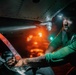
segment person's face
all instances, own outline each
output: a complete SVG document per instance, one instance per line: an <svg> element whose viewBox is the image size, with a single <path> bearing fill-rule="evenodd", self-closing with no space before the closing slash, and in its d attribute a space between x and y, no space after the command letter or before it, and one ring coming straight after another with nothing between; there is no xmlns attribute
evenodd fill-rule
<svg viewBox="0 0 76 75"><path fill-rule="evenodd" d="M15 61L15 57L13 57L7 61L7 64L10 66L14 64L16 60Z"/></svg>
<svg viewBox="0 0 76 75"><path fill-rule="evenodd" d="M63 28L66 32L68 30L72 23L72 21L66 18L64 18L63 23Z"/></svg>

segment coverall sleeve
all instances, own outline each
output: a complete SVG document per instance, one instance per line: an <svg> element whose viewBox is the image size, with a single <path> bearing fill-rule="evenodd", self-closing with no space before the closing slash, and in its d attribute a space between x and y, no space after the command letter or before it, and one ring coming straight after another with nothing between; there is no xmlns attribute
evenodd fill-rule
<svg viewBox="0 0 76 75"><path fill-rule="evenodd" d="M76 41L75 41L69 45L62 48L53 53L49 53L45 54L45 57L47 61L53 63L53 62L57 62L64 61L66 57L73 53L76 53Z"/></svg>

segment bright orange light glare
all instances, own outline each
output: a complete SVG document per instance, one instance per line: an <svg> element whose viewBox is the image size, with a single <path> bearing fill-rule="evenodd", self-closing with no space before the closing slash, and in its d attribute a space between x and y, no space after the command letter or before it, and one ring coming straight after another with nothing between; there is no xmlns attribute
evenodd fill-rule
<svg viewBox="0 0 76 75"><path fill-rule="evenodd" d="M33 35L29 35L27 38L27 41L30 41L32 39Z"/></svg>
<svg viewBox="0 0 76 75"><path fill-rule="evenodd" d="M33 36L34 35L30 35L29 38L32 38Z"/></svg>
<svg viewBox="0 0 76 75"><path fill-rule="evenodd" d="M31 58L34 56L30 55L30 59Z"/></svg>
<svg viewBox="0 0 76 75"><path fill-rule="evenodd" d="M41 56L45 53L38 53L37 56Z"/></svg>
<svg viewBox="0 0 76 75"><path fill-rule="evenodd" d="M42 37L42 33L40 32L37 34L41 37Z"/></svg>
<svg viewBox="0 0 76 75"><path fill-rule="evenodd" d="M27 40L28 41L32 40L28 37Z"/></svg>
<svg viewBox="0 0 76 75"><path fill-rule="evenodd" d="M38 56L42 56L44 53L45 52L41 49L31 49L30 52L31 53L30 57L33 57L36 56L34 57Z"/></svg>
<svg viewBox="0 0 76 75"><path fill-rule="evenodd" d="M35 42L33 43L36 45L39 43Z"/></svg>
<svg viewBox="0 0 76 75"><path fill-rule="evenodd" d="M39 52L43 53L43 50L41 49L31 49L30 52Z"/></svg>

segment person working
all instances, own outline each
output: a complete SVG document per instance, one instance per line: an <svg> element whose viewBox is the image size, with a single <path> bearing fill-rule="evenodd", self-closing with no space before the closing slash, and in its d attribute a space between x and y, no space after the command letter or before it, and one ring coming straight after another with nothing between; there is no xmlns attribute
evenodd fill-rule
<svg viewBox="0 0 76 75"><path fill-rule="evenodd" d="M31 58L24 58L18 61L18 62L15 66L19 67L17 66L29 65L33 67L38 67L53 66L57 66L65 64L69 62L72 63L73 66L76 66L76 61L71 59L75 59L76 51L76 32L74 31L75 32L71 31L74 29L71 29L74 23L74 22L67 17L64 17L63 20L63 25L62 29L58 34L56 38L51 42L47 50L46 49L46 53L42 56ZM56 52L55 50L59 47L61 46L62 44L62 48L59 48Z"/></svg>

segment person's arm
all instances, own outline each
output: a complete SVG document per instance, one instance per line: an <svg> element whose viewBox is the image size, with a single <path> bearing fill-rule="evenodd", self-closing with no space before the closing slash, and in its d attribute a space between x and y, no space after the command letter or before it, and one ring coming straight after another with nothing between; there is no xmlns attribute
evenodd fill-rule
<svg viewBox="0 0 76 75"><path fill-rule="evenodd" d="M35 67L45 67L49 65L45 58L45 55L41 56L32 58L24 58L18 61L18 63L14 66L24 66L25 65Z"/></svg>
<svg viewBox="0 0 76 75"><path fill-rule="evenodd" d="M29 65L32 66L38 67L43 66L48 66L50 63L50 67L51 66L59 65L64 63L68 61L67 58L68 56L69 58L69 55L76 52L76 41L71 44L65 47L60 49L60 50L55 51L57 52L52 53L48 53L43 56L36 57L32 58L25 58L20 60L15 66ZM45 61L45 65L44 64ZM65 60L66 58L66 61ZM61 62L62 62L63 63L61 63ZM59 63L60 63L60 64L59 64Z"/></svg>
<svg viewBox="0 0 76 75"><path fill-rule="evenodd" d="M51 65L53 63L66 62L69 60L67 59L71 60L69 59L70 55L73 55L71 54L76 53L76 41L74 41L74 42L67 46L60 49L53 53L49 53L45 55L46 61L51 62ZM66 61L65 62L65 60L66 60Z"/></svg>
<svg viewBox="0 0 76 75"><path fill-rule="evenodd" d="M54 47L50 46L49 46L45 53L46 55L46 53L50 53L51 51L51 54L54 50Z"/></svg>
<svg viewBox="0 0 76 75"><path fill-rule="evenodd" d="M46 55L46 53L50 53L51 52L52 53L54 51L61 45L62 41L62 31L60 31L53 41L50 43L45 53Z"/></svg>

